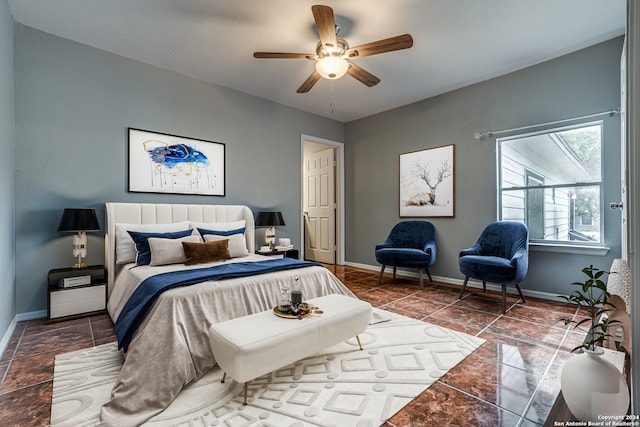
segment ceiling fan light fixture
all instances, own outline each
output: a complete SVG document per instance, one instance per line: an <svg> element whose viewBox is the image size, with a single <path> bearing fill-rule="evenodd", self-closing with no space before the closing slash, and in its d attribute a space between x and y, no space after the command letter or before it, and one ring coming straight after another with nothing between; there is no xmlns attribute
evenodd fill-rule
<svg viewBox="0 0 640 427"><path fill-rule="evenodd" d="M289 59L299 59L316 60L315 69L295 92L300 93L308 93L321 78L333 80L338 79L347 74L368 87L373 87L379 83L380 79L349 60L355 58L380 54L409 48L413 46L413 39L410 34L405 34L364 44L351 48L345 39L338 37L339 29L335 22L333 10L330 6L314 5L311 7L318 34L319 40L316 44L316 54L287 53L271 52L254 52L254 58Z"/></svg>
<svg viewBox="0 0 640 427"><path fill-rule="evenodd" d="M347 71L349 67L349 63L343 58L339 56L334 56L330 55L321 58L316 61L316 69L319 74L324 78L329 79L337 79L343 76Z"/></svg>

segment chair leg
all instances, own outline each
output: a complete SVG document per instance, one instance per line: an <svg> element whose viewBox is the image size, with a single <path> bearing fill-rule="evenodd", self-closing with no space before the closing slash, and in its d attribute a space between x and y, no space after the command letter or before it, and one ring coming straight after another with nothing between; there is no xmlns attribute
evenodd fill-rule
<svg viewBox="0 0 640 427"><path fill-rule="evenodd" d="M519 285L520 284L516 284L516 287L519 293L520 297L521 298L523 303L526 303L525 297L524 296Z"/></svg>
<svg viewBox="0 0 640 427"><path fill-rule="evenodd" d="M460 299L462 299L464 292L465 289L469 279L469 276L466 276L461 291L459 298Z"/></svg>
<svg viewBox="0 0 640 427"><path fill-rule="evenodd" d="M419 273L420 289L423 290L424 290L423 275L423 268L419 269Z"/></svg>
<svg viewBox="0 0 640 427"><path fill-rule="evenodd" d="M429 279L430 282L433 282L430 272L428 268L425 268L425 270Z"/></svg>
<svg viewBox="0 0 640 427"><path fill-rule="evenodd" d="M396 271L397 267L395 265L393 268L393 278L395 281L396 277Z"/></svg>
<svg viewBox="0 0 640 427"><path fill-rule="evenodd" d="M486 281L483 280L483 292L486 292Z"/></svg>
<svg viewBox="0 0 640 427"><path fill-rule="evenodd" d="M505 314L506 312L506 284L502 284L502 313Z"/></svg>
<svg viewBox="0 0 640 427"><path fill-rule="evenodd" d="M506 284L502 284L502 308L503 314L506 313ZM524 296L519 285L520 284L515 284L516 287L518 291L520 297L523 303L527 303Z"/></svg>
<svg viewBox="0 0 640 427"><path fill-rule="evenodd" d="M382 277L385 270L386 265L382 265L378 279L377 284L378 285L382 284L381 283Z"/></svg>

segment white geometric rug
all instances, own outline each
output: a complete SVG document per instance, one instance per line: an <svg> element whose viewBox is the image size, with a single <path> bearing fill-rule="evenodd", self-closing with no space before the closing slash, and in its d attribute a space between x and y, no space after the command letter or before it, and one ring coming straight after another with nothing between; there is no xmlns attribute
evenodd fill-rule
<svg viewBox="0 0 640 427"><path fill-rule="evenodd" d="M229 379L220 384L222 373L217 366L198 381L185 388L168 408L143 425L150 427L165 426L188 427L222 426L237 427L243 426L262 427L344 426L365 427L379 426L481 345L485 340L374 308L375 318L387 320L371 325L359 336L364 350L359 350L355 339L328 348L320 354L305 359L250 382L248 405L243 407L243 385ZM56 356L55 364L51 416L52 427L72 427L92 426L97 422L101 407L109 398L112 385L121 367L122 359L115 342Z"/></svg>

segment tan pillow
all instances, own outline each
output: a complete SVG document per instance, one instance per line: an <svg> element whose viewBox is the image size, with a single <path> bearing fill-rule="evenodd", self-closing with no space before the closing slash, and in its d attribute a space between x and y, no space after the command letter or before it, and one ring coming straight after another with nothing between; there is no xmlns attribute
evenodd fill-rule
<svg viewBox="0 0 640 427"><path fill-rule="evenodd" d="M149 238L148 241L151 252L151 257L150 266L156 266L181 263L185 263L185 256L182 244L182 242L202 242L199 236L193 235L175 239L165 238Z"/></svg>
<svg viewBox="0 0 640 427"><path fill-rule="evenodd" d="M241 257L245 257L249 255L248 248L247 250L245 235L243 234L234 234L227 236L222 236L211 234L206 234L203 236L205 242L216 241L227 239L229 241L228 245L230 254L232 258Z"/></svg>
<svg viewBox="0 0 640 427"><path fill-rule="evenodd" d="M231 259L228 247L228 239L223 240L203 243L182 242L185 256L185 265L192 265L200 263L204 263L229 259Z"/></svg>

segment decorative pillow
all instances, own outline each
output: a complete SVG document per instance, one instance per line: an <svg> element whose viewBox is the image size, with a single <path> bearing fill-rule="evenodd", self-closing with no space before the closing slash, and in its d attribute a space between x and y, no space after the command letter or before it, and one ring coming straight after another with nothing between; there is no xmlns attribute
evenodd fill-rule
<svg viewBox="0 0 640 427"><path fill-rule="evenodd" d="M131 236L135 244L136 250L137 251L136 260L137 265L149 265L151 261L151 252L148 240L149 238L154 237L172 239L184 237L192 235L194 230L189 229L187 230L164 233L148 232L138 232L129 230L128 232Z"/></svg>
<svg viewBox="0 0 640 427"><path fill-rule="evenodd" d="M148 239L148 241L151 253L151 260L149 265L154 266L183 263L185 262L185 256L182 242L202 242L200 236L194 235L174 239L168 238L160 238L152 237Z"/></svg>
<svg viewBox="0 0 640 427"><path fill-rule="evenodd" d="M136 258L136 251L135 244L128 232L129 230L143 232L159 232L157 233L171 232L184 230L189 228L189 221L164 224L133 224L119 223L115 224L116 254L116 264L124 264L134 262Z"/></svg>
<svg viewBox="0 0 640 427"><path fill-rule="evenodd" d="M236 234L244 234L245 232L245 227L240 228L231 230L212 230L198 227L197 229L200 234L204 237L204 235L209 235L228 236Z"/></svg>
<svg viewBox="0 0 640 427"><path fill-rule="evenodd" d="M243 257L248 256L249 252L246 246L246 240L244 234L234 234L227 236L218 235L214 234L203 234L204 241L207 242L215 241L228 240L228 247L231 258ZM202 229L198 229L199 231Z"/></svg>
<svg viewBox="0 0 640 427"><path fill-rule="evenodd" d="M191 265L200 263L204 263L229 259L231 258L228 248L228 239L203 243L198 243L182 242L183 247L186 260L185 261L185 265Z"/></svg>
<svg viewBox="0 0 640 427"><path fill-rule="evenodd" d="M202 228L210 230L227 231L240 229L246 227L246 220L237 220L239 221L225 222L206 223L202 222L190 222L190 228L196 229L198 228Z"/></svg>

